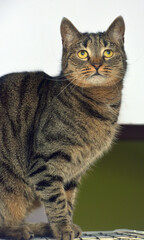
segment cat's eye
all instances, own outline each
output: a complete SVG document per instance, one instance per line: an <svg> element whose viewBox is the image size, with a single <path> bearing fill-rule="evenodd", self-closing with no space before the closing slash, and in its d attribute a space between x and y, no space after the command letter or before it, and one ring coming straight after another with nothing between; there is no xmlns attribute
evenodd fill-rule
<svg viewBox="0 0 144 240"><path fill-rule="evenodd" d="M113 56L113 51L111 50L105 50L103 54L105 56L103 57L110 58Z"/></svg>
<svg viewBox="0 0 144 240"><path fill-rule="evenodd" d="M78 57L82 59L86 59L88 56L88 52L86 50L82 50L78 52Z"/></svg>

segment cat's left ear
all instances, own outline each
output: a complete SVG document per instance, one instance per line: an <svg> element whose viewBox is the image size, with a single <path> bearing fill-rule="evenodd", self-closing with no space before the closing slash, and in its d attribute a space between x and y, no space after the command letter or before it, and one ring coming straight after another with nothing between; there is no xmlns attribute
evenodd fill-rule
<svg viewBox="0 0 144 240"><path fill-rule="evenodd" d="M110 26L106 32L106 33L109 37L110 39L119 44L122 45L124 44L124 38L125 28L125 24L123 18L120 16L116 18Z"/></svg>
<svg viewBox="0 0 144 240"><path fill-rule="evenodd" d="M60 29L61 31L62 41L64 48L67 48L74 42L79 38L80 38L81 34L80 33L75 27L67 18L63 18L63 20L62 20Z"/></svg>

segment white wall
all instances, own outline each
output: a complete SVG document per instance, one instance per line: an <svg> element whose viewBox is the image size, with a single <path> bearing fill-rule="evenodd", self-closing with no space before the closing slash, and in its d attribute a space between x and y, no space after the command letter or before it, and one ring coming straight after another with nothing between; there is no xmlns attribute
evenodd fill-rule
<svg viewBox="0 0 144 240"><path fill-rule="evenodd" d="M128 71L125 80L125 85L123 93L123 101L122 108L119 120L120 123L126 123L144 124L144 78L143 74L144 66L144 0L105 0L101 1L97 0L0 0L0 75L15 71L36 70L42 70L51 75L55 75L59 73L61 60L61 40L59 28L62 17L64 16L70 19L80 31L87 31L94 32L106 30L109 25L117 16L121 15L124 17L126 24L126 31L125 44L128 57Z"/></svg>

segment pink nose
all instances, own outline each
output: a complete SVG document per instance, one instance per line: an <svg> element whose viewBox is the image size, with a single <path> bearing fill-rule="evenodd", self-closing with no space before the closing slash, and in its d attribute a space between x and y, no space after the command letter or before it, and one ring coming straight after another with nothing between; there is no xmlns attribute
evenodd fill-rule
<svg viewBox="0 0 144 240"><path fill-rule="evenodd" d="M94 66L96 70L98 70L102 64L100 63L93 63L92 65Z"/></svg>
<svg viewBox="0 0 144 240"><path fill-rule="evenodd" d="M94 64L95 68L99 68L101 65L102 64Z"/></svg>

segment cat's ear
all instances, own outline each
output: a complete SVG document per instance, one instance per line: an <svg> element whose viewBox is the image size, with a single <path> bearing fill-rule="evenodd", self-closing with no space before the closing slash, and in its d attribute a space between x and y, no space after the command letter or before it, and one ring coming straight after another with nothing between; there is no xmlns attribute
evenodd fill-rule
<svg viewBox="0 0 144 240"><path fill-rule="evenodd" d="M67 48L74 42L79 38L80 38L81 34L80 33L75 27L67 18L63 18L61 24L60 30L61 30L62 41L64 48Z"/></svg>
<svg viewBox="0 0 144 240"><path fill-rule="evenodd" d="M106 32L110 39L114 40L113 41L118 43L119 44L123 45L124 41L125 25L123 18L120 16L116 18L110 26L107 31L108 32Z"/></svg>

